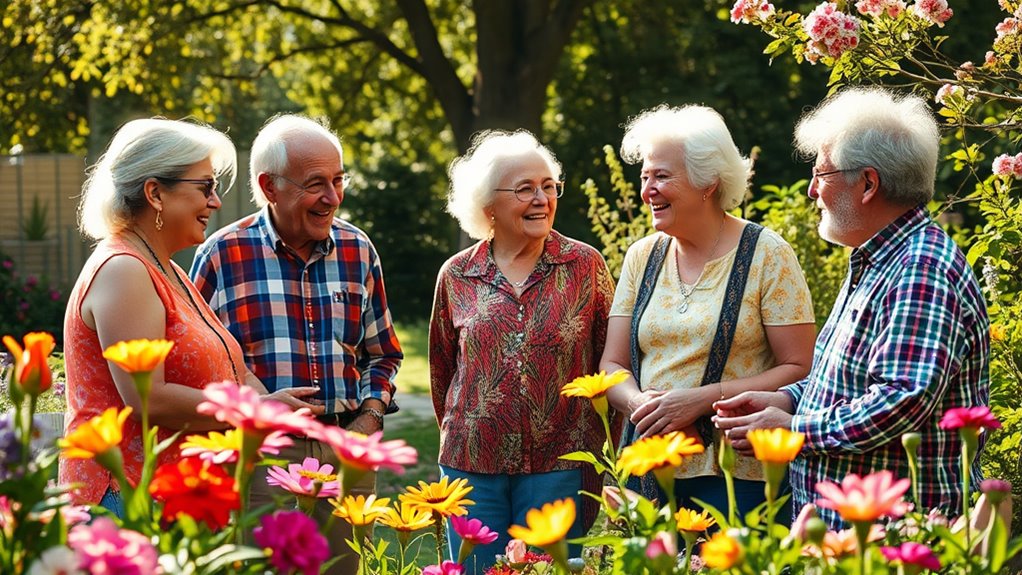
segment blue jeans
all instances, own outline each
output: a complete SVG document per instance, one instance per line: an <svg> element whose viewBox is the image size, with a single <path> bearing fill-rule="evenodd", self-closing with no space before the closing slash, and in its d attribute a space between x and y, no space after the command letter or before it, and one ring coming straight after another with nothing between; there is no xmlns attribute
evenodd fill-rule
<svg viewBox="0 0 1022 575"><path fill-rule="evenodd" d="M579 493L582 487L582 473L579 469L530 474L478 474L441 466L441 474L452 479L465 478L473 488L467 497L476 503L468 508L468 517L477 519L499 535L492 544L476 546L464 564L467 575L481 575L494 563L496 554L503 554L510 539L507 530L512 524L527 526L525 518L528 511L553 501L570 497L575 500L577 512L576 520L566 538L571 539L583 536L581 515L582 497ZM457 560L462 541L448 523L449 551L452 560ZM580 556L581 545L569 545L569 555Z"/></svg>
<svg viewBox="0 0 1022 575"><path fill-rule="evenodd" d="M105 508L113 513L118 518L123 519L125 515L124 501L119 491L114 491L109 486L100 501L98 506Z"/></svg>

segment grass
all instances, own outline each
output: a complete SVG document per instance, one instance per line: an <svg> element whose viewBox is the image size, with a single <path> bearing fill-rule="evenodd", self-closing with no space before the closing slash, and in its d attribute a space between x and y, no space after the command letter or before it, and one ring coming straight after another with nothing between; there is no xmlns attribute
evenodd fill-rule
<svg viewBox="0 0 1022 575"><path fill-rule="evenodd" d="M428 345L428 328L426 322L418 322L410 324L395 324L396 331L404 354L404 359L398 372L395 383L399 394L429 394Z"/></svg>

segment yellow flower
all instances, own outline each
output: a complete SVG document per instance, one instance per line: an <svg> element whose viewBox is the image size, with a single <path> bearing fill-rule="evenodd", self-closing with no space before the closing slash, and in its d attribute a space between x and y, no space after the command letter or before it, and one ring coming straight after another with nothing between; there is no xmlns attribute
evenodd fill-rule
<svg viewBox="0 0 1022 575"><path fill-rule="evenodd" d="M406 493L399 495L399 499L407 505L432 513L437 513L444 517L466 515L465 505L474 505L474 501L464 498L473 489L464 478L457 479L449 483L449 477L445 476L438 482L427 484L423 481L418 481L419 489L408 485Z"/></svg>
<svg viewBox="0 0 1022 575"><path fill-rule="evenodd" d="M375 493L367 496L346 496L343 500L332 499L328 500L334 507L333 515L343 518L354 527L362 527L370 525L379 518L387 514L390 500L386 498L376 499Z"/></svg>
<svg viewBox="0 0 1022 575"><path fill-rule="evenodd" d="M803 445L805 434L781 428L773 429L758 429L749 431L746 437L752 446L757 459L763 462L778 463L790 463L799 453Z"/></svg>
<svg viewBox="0 0 1022 575"><path fill-rule="evenodd" d="M431 512L406 503L399 502L395 502L394 506L388 508L386 513L379 518L379 522L392 528L398 531L409 532L415 531L429 527L433 525L433 521Z"/></svg>
<svg viewBox="0 0 1022 575"><path fill-rule="evenodd" d="M990 324L990 339L993 341L1003 341L1006 337L1006 329L1004 325L998 324Z"/></svg>
<svg viewBox="0 0 1022 575"><path fill-rule="evenodd" d="M62 456L69 459L90 459L102 454L114 447L118 446L122 439L122 427L124 422L133 410L129 407L124 407L119 413L116 407L111 407L98 416L80 425L74 430L58 441L58 445L62 448Z"/></svg>
<svg viewBox="0 0 1022 575"><path fill-rule="evenodd" d="M161 339L153 340L139 339L119 342L107 348L103 353L104 358L116 364L127 373L150 373L166 358L175 342Z"/></svg>
<svg viewBox="0 0 1022 575"><path fill-rule="evenodd" d="M604 370L594 375L580 376L564 386L561 391L561 395L568 397L583 397L592 399L602 395L610 388L626 380L629 376L628 372L623 370L619 370L607 376Z"/></svg>
<svg viewBox="0 0 1022 575"><path fill-rule="evenodd" d="M715 519L711 517L707 511L698 512L687 508L680 508L675 515L678 531L703 532L716 523Z"/></svg>
<svg viewBox="0 0 1022 575"><path fill-rule="evenodd" d="M723 570L729 569L739 563L742 558L742 549L737 540L722 532L717 532L707 541L702 545L701 556L704 561L710 568Z"/></svg>
<svg viewBox="0 0 1022 575"><path fill-rule="evenodd" d="M619 468L634 476L641 476L652 470L667 467L677 467L681 465L684 456L703 453L705 447L695 439L690 437L679 431L675 431L664 435L659 435L641 439L623 449L618 463Z"/></svg>
<svg viewBox="0 0 1022 575"><path fill-rule="evenodd" d="M526 516L527 527L513 525L507 530L512 538L521 540L528 545L544 548L558 542L564 538L574 523L576 516L575 502L570 497L560 500L545 504L541 509L530 509Z"/></svg>

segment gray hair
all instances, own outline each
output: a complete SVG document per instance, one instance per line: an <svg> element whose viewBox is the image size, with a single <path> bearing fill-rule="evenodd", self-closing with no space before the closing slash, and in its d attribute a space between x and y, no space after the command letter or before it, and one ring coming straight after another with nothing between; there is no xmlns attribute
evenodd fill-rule
<svg viewBox="0 0 1022 575"><path fill-rule="evenodd" d="M270 119L261 129L253 142L250 154L250 184L253 201L261 208L266 206L269 202L259 184L258 177L260 173L281 174L288 170L288 152L287 148L289 143L311 137L323 137L336 147L339 157L343 159L343 151L339 137L330 129L326 118L313 118L296 114L278 114Z"/></svg>
<svg viewBox="0 0 1022 575"><path fill-rule="evenodd" d="M721 115L710 107L694 105L674 107L663 104L652 109L644 111L628 122L621 146L622 158L633 164L644 160L655 148L663 145L675 148L676 152L682 155L690 185L699 189L705 189L719 182L718 195L721 208L728 211L739 206L744 198L752 172L752 162L741 155Z"/></svg>
<svg viewBox="0 0 1022 575"><path fill-rule="evenodd" d="M901 95L879 88L857 88L845 89L824 101L820 106L803 116L795 129L795 145L799 153L808 159L824 152L835 168L846 169L873 167L878 173L884 197L897 205L913 205L930 200L933 196L940 137L937 124L926 102L921 98L912 94ZM846 181L852 183L859 174L846 174Z"/></svg>
<svg viewBox="0 0 1022 575"><path fill-rule="evenodd" d="M79 228L84 235L99 240L126 229L147 205L144 189L144 182L151 178L179 178L191 166L208 158L212 164L215 178L228 177L230 182L219 189L229 189L235 178L237 163L236 149L230 139L220 131L199 122L152 118L129 121L119 129L103 154L89 172L83 187L83 197L78 212Z"/></svg>
<svg viewBox="0 0 1022 575"><path fill-rule="evenodd" d="M492 233L492 225L484 210L492 204L495 193L494 189L512 161L525 155L533 153L538 154L549 167L554 179L560 180L562 167L549 149L539 143L533 134L522 129L512 132L497 130L483 131L476 134L467 153L455 159L449 166L450 189L448 196L447 211L458 220L461 228L473 239L485 239Z"/></svg>

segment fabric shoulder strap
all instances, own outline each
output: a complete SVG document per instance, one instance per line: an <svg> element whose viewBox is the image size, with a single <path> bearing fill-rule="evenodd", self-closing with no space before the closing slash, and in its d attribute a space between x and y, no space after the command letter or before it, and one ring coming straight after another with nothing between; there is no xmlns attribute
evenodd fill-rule
<svg viewBox="0 0 1022 575"><path fill-rule="evenodd" d="M639 350L638 331L639 323L644 312L650 301L658 276L666 257L667 251L670 245L670 239L665 235L661 234L657 239L653 248L648 258L641 283L639 287L632 313L631 322L630 347L630 363L631 371L637 385L641 390L640 375L641 355Z"/></svg>

